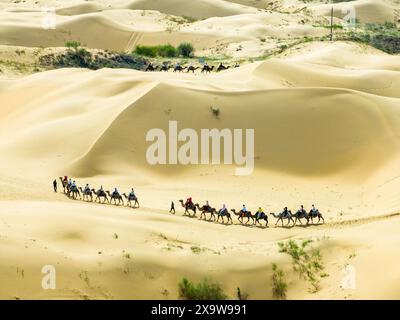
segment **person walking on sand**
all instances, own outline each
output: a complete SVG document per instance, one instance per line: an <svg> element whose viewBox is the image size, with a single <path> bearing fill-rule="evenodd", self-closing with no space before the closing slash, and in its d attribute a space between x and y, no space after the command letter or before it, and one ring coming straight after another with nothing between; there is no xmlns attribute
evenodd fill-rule
<svg viewBox="0 0 400 320"><path fill-rule="evenodd" d="M171 203L171 207L169 212L173 214L175 214L175 206L173 200Z"/></svg>
<svg viewBox="0 0 400 320"><path fill-rule="evenodd" d="M55 191L57 194L57 181L56 178L53 182L54 193Z"/></svg>

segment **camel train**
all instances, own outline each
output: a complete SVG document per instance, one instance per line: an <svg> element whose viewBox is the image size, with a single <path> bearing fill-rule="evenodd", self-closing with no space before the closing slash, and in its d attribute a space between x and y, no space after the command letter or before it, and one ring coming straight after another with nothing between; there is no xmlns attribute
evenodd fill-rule
<svg viewBox="0 0 400 320"><path fill-rule="evenodd" d="M193 203L192 199L188 198L186 202L179 200L180 204L184 209L184 216L196 217L197 212L201 212L199 219L207 220L207 215L209 215L208 221L219 223L220 221L224 224L233 224L232 215L237 217L237 220L243 225L248 225L251 219L252 225L261 226L263 221L265 223L264 227L268 227L268 216L261 207L254 214L244 206L239 210L233 209L229 210L225 205L219 210L210 206L207 200L205 205L201 206L197 203ZM124 197L129 208L139 208L139 201L132 188L129 194L124 193L120 194L116 187L113 192L103 189L103 185L97 190L90 188L88 184L83 188L77 187L75 182L70 179L60 177L64 192L69 198L76 200L80 200L102 204L106 203L125 206ZM275 225L281 222L281 226L284 226L284 220L287 220L286 226L295 226L298 222L303 225L302 220L306 220L306 225L314 224L314 219L318 219L317 224L326 222L323 216L313 204L311 209L308 213L302 205L294 214L286 207L279 214L269 213L273 218L277 219Z"/></svg>
<svg viewBox="0 0 400 320"><path fill-rule="evenodd" d="M201 66L197 66L195 67L191 65L185 66L178 64L174 66L168 63L165 62L160 65L156 66L152 64L154 63L149 63L145 69L145 72L153 72L158 71L163 72L167 72L172 69L173 72L183 72L190 73L190 72L194 74L196 70L201 69L201 73L210 73L214 71L219 72L227 70L231 68L236 68L240 66L237 62L234 66L226 66L222 63L219 64L218 67L212 66L207 65L209 64L205 64Z"/></svg>
<svg viewBox="0 0 400 320"><path fill-rule="evenodd" d="M218 222L221 218L222 223L225 223L225 216L228 223L233 224L232 216L229 211L224 205L219 211L209 205L207 200L206 205L200 206L197 202L195 205L189 197L186 202L179 200L180 204L184 209L184 215L188 215L192 217L196 216L197 210L200 214L199 219L207 220L207 215L210 215L208 221ZM302 219L306 219L306 225L314 224L314 219L318 218L317 224L321 223L325 223L324 217L313 204L311 210L307 213L303 206L293 214L286 206L281 213L276 214L274 213L270 213L271 216L277 219L275 225L276 225L280 222L283 227L283 220L287 220L286 226L289 226L291 222L294 227L298 222L303 225ZM237 217L238 221L243 225L247 225L252 219L252 225L257 225L262 226L261 222L265 222L265 227L268 227L268 216L261 207L258 210L255 214L247 210L244 204L241 210L231 209L232 214ZM246 223L243 219L247 219Z"/></svg>
<svg viewBox="0 0 400 320"><path fill-rule="evenodd" d="M124 198L125 198L127 206L131 208L140 207L138 199L134 192L133 187L129 194L124 193L120 194L116 187L112 193L103 189L103 186L97 190L89 188L88 183L84 188L80 187L77 187L75 182L70 179L59 177L60 180L63 187L64 194L65 194L70 198L75 200L79 199L84 201L105 204L105 203L119 205L125 205Z"/></svg>

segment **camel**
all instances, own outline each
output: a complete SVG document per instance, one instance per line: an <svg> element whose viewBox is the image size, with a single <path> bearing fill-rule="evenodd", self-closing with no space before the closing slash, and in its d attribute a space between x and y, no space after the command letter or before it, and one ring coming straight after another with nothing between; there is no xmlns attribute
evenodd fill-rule
<svg viewBox="0 0 400 320"><path fill-rule="evenodd" d="M227 222L231 222L232 225L233 223L233 219L232 221L231 215L228 210L225 210L225 213L221 213L222 211L223 210L219 210L217 213L218 217L216 222L219 222L219 218L223 219L222 220L223 225L225 223L224 218L225 215L227 218Z"/></svg>
<svg viewBox="0 0 400 320"><path fill-rule="evenodd" d="M218 67L216 71L217 72L218 72L229 69L231 67L229 66L225 66L221 63Z"/></svg>
<svg viewBox="0 0 400 320"><path fill-rule="evenodd" d="M84 202L86 198L87 200L88 201L93 202L93 194L91 190L89 189L87 189L83 190L82 187L77 188L79 189L82 195Z"/></svg>
<svg viewBox="0 0 400 320"><path fill-rule="evenodd" d="M111 195L110 191L106 191L106 192L110 198L110 205L114 199L114 205L119 205L120 205L121 201L123 206L124 204L123 197L118 193L115 194L114 191ZM118 200L118 204L117 204L117 200Z"/></svg>
<svg viewBox="0 0 400 320"><path fill-rule="evenodd" d="M63 192L66 193L68 192L68 187L67 189L68 183L68 181L66 181L61 177L59 177L59 178L61 182L62 187L63 185Z"/></svg>
<svg viewBox="0 0 400 320"><path fill-rule="evenodd" d="M67 194L68 196L69 197L75 200L77 197L78 195L80 200L82 199L79 190L76 186L71 186L69 189Z"/></svg>
<svg viewBox="0 0 400 320"><path fill-rule="evenodd" d="M270 213L273 217L278 219L275 225L277 225L279 221L281 221L283 227L283 219L288 219L288 221L287 225L289 225L290 221L294 223L294 220L293 220L291 211L289 210L287 214L284 214L284 212L282 212L276 215L275 213Z"/></svg>
<svg viewBox="0 0 400 320"><path fill-rule="evenodd" d="M193 211L194 213L193 217L194 216L196 215L196 206L193 204L186 205L183 201L184 200L179 200L179 201L181 204L183 208L185 208L184 216L185 214L186 216L186 212L190 217L190 213L189 210Z"/></svg>
<svg viewBox="0 0 400 320"><path fill-rule="evenodd" d="M185 67L183 67L179 65L177 65L176 67L175 65L173 72L178 72L176 71L181 72L187 68Z"/></svg>
<svg viewBox="0 0 400 320"><path fill-rule="evenodd" d="M317 210L315 213L311 210L308 215L308 219L311 219L312 224L314 224L313 219L313 218L317 218L318 216L318 222L316 223L319 223L322 218L323 223L325 223L324 219L321 213Z"/></svg>
<svg viewBox="0 0 400 320"><path fill-rule="evenodd" d="M196 67L191 66L187 67L187 73L191 72L194 73L195 73L196 70L200 68L201 67Z"/></svg>
<svg viewBox="0 0 400 320"><path fill-rule="evenodd" d="M241 210L238 211L238 213L235 209L231 209L232 212L237 216L238 216L238 221L243 224L243 218L247 218L248 219L246 223L244 224L247 224L251 218L253 221L253 225L254 223L254 218L251 213L250 211L244 212Z"/></svg>
<svg viewBox="0 0 400 320"><path fill-rule="evenodd" d="M306 219L307 221L307 225L309 222L309 218L307 213L304 209L303 211L299 210L292 216L295 218L294 223L295 226L298 220L302 226L301 218L302 219Z"/></svg>
<svg viewBox="0 0 400 320"><path fill-rule="evenodd" d="M257 223L260 225L261 225L260 220L264 220L266 222L265 227L269 226L268 225L268 216L263 212L261 213L256 213L254 216L254 224L258 224Z"/></svg>
<svg viewBox="0 0 400 320"><path fill-rule="evenodd" d="M91 189L91 191L92 191L95 196L96 194L95 202L99 201L100 204L100 198L104 198L104 201L102 203L108 202L109 203L110 203L108 199L107 195L105 191L100 189L96 191L94 190L96 189Z"/></svg>
<svg viewBox="0 0 400 320"><path fill-rule="evenodd" d="M130 207L132 207L132 203L130 202L134 201L134 203L133 207L135 207L135 205L137 205L139 209L139 206L140 208L138 200L136 196L130 193L129 195L126 195L126 193L121 194L126 198L127 201L127 205Z"/></svg>
<svg viewBox="0 0 400 320"><path fill-rule="evenodd" d="M210 213L211 215L209 220L211 220L213 217L213 221L215 221L215 217L216 209L209 206L208 207L204 205L205 206L200 207L198 203L195 204L195 205L199 211L201 211L200 219L201 219L203 215L205 220L206 220L206 213Z"/></svg>
<svg viewBox="0 0 400 320"><path fill-rule="evenodd" d="M151 71L156 71L158 67L156 66L152 66L154 65L150 63L146 68L145 70L146 72L150 71L153 72Z"/></svg>
<svg viewBox="0 0 400 320"><path fill-rule="evenodd" d="M204 65L201 71L203 74L203 72L210 73L214 70L214 66L211 67L207 65Z"/></svg>
<svg viewBox="0 0 400 320"><path fill-rule="evenodd" d="M160 71L163 72L168 72L171 67L172 66L166 65L168 64L164 64L160 67Z"/></svg>

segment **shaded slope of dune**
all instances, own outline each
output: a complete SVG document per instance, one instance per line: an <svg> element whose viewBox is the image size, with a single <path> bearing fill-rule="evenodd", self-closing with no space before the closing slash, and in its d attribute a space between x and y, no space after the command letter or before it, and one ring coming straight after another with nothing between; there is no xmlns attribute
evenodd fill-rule
<svg viewBox="0 0 400 320"><path fill-rule="evenodd" d="M400 130L397 126L394 130L388 123L386 113L394 112L397 101L388 99L384 101L346 90L314 88L308 89L286 89L224 94L207 91L196 91L163 85L159 85L119 115L90 151L75 167L80 175L92 168L95 174L109 173L117 154L122 170L139 165L147 170L171 173L171 170L188 169L184 167L176 168L172 166L152 168L146 164L145 154L146 150L145 137L147 131L153 128L160 128L168 133L168 118L176 119L182 128L192 128L199 132L201 128L214 127L220 129L227 128L254 128L256 133L256 169L265 169L284 172L287 174L323 176L349 169L355 174L361 174L367 177L372 170L382 164L398 151L395 137ZM216 100L225 120L223 124L210 119L209 106ZM190 108L184 104L176 104L177 99L181 101L190 101ZM169 106L172 110L173 118L165 114ZM197 115L195 120L189 117L194 111ZM135 132L129 135L130 128L135 128ZM155 119L155 114L164 115ZM162 101L157 98L163 96Z"/></svg>
<svg viewBox="0 0 400 320"><path fill-rule="evenodd" d="M391 55L365 45L355 45L354 43L344 42L336 42L332 44L328 44L314 43L292 51L289 50L285 58L296 63L298 62L311 64L317 66L335 67L340 69L353 70L377 70L400 71L400 57L397 55Z"/></svg>
<svg viewBox="0 0 400 320"><path fill-rule="evenodd" d="M137 10L154 10L169 14L180 16L186 16L200 19L218 16L226 16L252 12L256 12L256 9L231 3L221 0L147 0L133 0L126 8Z"/></svg>
<svg viewBox="0 0 400 320"><path fill-rule="evenodd" d="M95 2L90 2L88 3L82 3L70 6L58 8L55 12L59 15L64 15L68 16L79 15L83 14L92 13L104 10L107 7L105 6Z"/></svg>
<svg viewBox="0 0 400 320"><path fill-rule="evenodd" d="M132 30L125 26L121 25L99 13L70 17L66 17L57 20L57 24L55 29L45 30L40 23L42 22L40 13L26 16L18 15L15 22L11 22L15 18L10 14L3 14L6 19L1 22L5 27L0 28L0 38L1 44L31 47L41 47L64 46L65 41L72 39L80 41L85 46L90 47L108 49L113 49L124 48L132 35Z"/></svg>

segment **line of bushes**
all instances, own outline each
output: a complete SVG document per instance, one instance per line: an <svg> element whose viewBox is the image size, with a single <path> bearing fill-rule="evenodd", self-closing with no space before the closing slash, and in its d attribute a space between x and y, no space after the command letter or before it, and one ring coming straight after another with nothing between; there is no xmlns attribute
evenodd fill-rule
<svg viewBox="0 0 400 320"><path fill-rule="evenodd" d="M66 52L57 54L55 53L44 55L39 58L40 65L43 67L48 67L63 68L67 67L84 68L95 70L103 68L125 68L130 69L143 70L148 63L148 60L142 57L133 56L132 54L120 53L105 51L100 51L93 53L82 47L80 43L76 41L68 41L64 44L68 49Z"/></svg>
<svg viewBox="0 0 400 320"><path fill-rule="evenodd" d="M390 54L400 54L400 28L397 27L395 23L389 22L381 24L368 24L357 26L362 30L356 31L351 31L344 34L338 36L336 40L346 40L358 42L370 45L378 49Z"/></svg>
<svg viewBox="0 0 400 320"><path fill-rule="evenodd" d="M166 57L170 58L179 57L184 57L188 58L193 57L194 49L193 45L190 43L182 43L177 47L175 47L170 44L153 46L138 45L133 52L134 54L149 57Z"/></svg>

